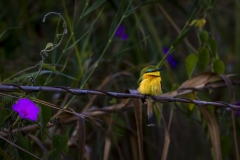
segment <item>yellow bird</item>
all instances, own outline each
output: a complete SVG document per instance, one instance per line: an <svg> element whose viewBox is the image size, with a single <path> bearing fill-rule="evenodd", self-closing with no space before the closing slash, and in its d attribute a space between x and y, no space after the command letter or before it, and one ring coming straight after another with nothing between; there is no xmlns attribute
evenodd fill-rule
<svg viewBox="0 0 240 160"><path fill-rule="evenodd" d="M162 68L158 68L155 66L151 65L142 69L139 80L139 86L138 90L141 94L155 96L162 94L161 78L160 71L164 69ZM148 126L154 126L153 109L153 100L151 99L146 99L147 103L147 108L148 122Z"/></svg>

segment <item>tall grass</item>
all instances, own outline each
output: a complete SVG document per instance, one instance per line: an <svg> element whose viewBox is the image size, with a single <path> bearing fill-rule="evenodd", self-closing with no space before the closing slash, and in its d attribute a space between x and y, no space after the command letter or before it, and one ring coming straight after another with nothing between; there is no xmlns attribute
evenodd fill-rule
<svg viewBox="0 0 240 160"><path fill-rule="evenodd" d="M124 92L129 89L137 89L137 83L141 69L149 64L167 68L166 70L161 72L164 93L170 92L177 89L184 81L192 81L191 77L203 72L214 72L214 74L230 74L239 72L239 34L239 5L237 1L176 1L108 0L83 0L67 1L63 0L59 2L52 1L30 2L20 1L0 1L0 83L14 83L20 85L53 86L64 86L83 89L93 89L116 92ZM14 144L43 159L61 159L128 159L200 159L238 159L239 145L240 120L238 116L239 112L232 112L227 109L210 106L203 108L197 106L178 103L157 104L155 107L156 127L146 127L146 107L140 100L120 99L88 95L74 96L70 94L41 92L37 93L28 93L23 92L1 93L0 122L1 126L0 135L8 140L0 139L0 157L7 159L9 155L13 159L34 158L27 153L16 148ZM18 116L10 110L12 105L19 97L29 96L37 102L42 111L38 122L32 122L21 119L13 129L12 125ZM235 103L239 102L239 86L235 86L229 91L229 86L212 90L198 91L193 98L191 94L184 96L188 98L209 101L224 101L228 103ZM85 121L70 114L53 108L57 106L78 113L87 113L93 110L103 111L111 107L123 107L115 112L107 112L94 117L88 117ZM41 21L49 11L60 13L66 22L68 34L64 35L62 40L58 47L44 54L38 54L45 48L48 43L58 44L64 30L62 19L56 15L47 16L45 23ZM207 22L203 28L198 28L190 24L193 19L205 18ZM25 132L18 131L21 127L31 127ZM231 91L235 94L236 100L231 102ZM188 87L196 87L198 82L188 85ZM239 81L237 76L231 78ZM205 79L203 75L200 79Z"/></svg>

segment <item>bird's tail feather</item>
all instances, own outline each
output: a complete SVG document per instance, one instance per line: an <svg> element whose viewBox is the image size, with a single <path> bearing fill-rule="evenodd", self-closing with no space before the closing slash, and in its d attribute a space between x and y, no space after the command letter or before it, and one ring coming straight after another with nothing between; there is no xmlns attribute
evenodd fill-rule
<svg viewBox="0 0 240 160"><path fill-rule="evenodd" d="M155 126L154 122L155 124L155 122L153 110L153 100L151 99L146 99L147 103L147 115L148 117L147 122L147 126Z"/></svg>

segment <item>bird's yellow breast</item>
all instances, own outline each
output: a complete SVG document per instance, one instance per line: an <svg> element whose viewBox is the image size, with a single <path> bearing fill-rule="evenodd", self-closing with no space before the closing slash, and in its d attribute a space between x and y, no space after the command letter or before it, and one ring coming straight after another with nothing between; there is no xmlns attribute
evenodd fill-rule
<svg viewBox="0 0 240 160"><path fill-rule="evenodd" d="M149 73L145 73L142 78L142 80L139 86L138 91L142 94L147 94L155 96L160 95L162 92L161 85L161 81L160 72L153 72Z"/></svg>

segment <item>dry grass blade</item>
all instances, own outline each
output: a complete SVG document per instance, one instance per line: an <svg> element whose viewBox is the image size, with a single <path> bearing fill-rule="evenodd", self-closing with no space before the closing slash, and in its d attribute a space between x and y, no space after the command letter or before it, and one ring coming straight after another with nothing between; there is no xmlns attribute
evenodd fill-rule
<svg viewBox="0 0 240 160"><path fill-rule="evenodd" d="M220 160L222 160L221 146L220 141L220 137L219 128L217 123L214 117L208 109L204 107L199 107L199 109L201 112L207 124L210 134L210 136L212 144L213 149L214 157L213 159Z"/></svg>
<svg viewBox="0 0 240 160"><path fill-rule="evenodd" d="M123 72L116 73L112 75L106 77L99 86L98 86L96 90L98 90L102 89L105 85L109 84L109 82L113 80L115 78L122 75L126 75L130 76L131 74L127 72L123 71ZM97 97L97 95L93 95L85 107L84 106L83 112L87 110L92 104Z"/></svg>
<svg viewBox="0 0 240 160"><path fill-rule="evenodd" d="M142 125L142 106L141 102L142 103L140 99L133 99L134 109L135 116L136 120L137 132L138 146L139 160L143 160L143 140ZM134 94L137 92L134 90L130 90L128 91L132 94Z"/></svg>
<svg viewBox="0 0 240 160"><path fill-rule="evenodd" d="M139 160L138 155L138 146L137 135L136 130L132 129L132 127L131 122L127 113L124 113L124 115L126 123L126 127L124 127L125 128L127 129L130 134L129 133L129 138L131 150L131 157L132 155L131 159L134 160ZM132 102L132 99L129 98L131 102ZM117 126L122 128L123 128L122 126Z"/></svg>
<svg viewBox="0 0 240 160"><path fill-rule="evenodd" d="M83 116L88 118L87 121L88 121L100 127L101 127L96 121L102 121L102 120L95 118L92 116L97 116L107 114L105 113L113 112L122 111L133 107L133 103L130 98L126 98L128 99L123 99L120 103L106 107L103 107L107 109L103 110L99 109L100 110L94 110L92 111L90 110L82 114ZM60 117L60 123L65 124L71 124L79 118L82 118L81 115L76 115L78 113L74 112L70 112L68 107L68 110L64 110L55 106L50 106L53 108L58 109L64 111L56 114L58 115L53 117ZM28 132L37 130L40 128L38 124L33 124L27 126L15 129L12 130L12 133L23 132ZM7 136L9 131L7 130L3 131L0 131L0 136L4 136L3 137ZM54 124L53 123L49 123L45 126L48 128L54 126ZM52 105L49 103L43 103L46 105ZM40 102L38 101L37 101L35 102ZM75 115L77 116L73 116L73 115ZM83 119L86 120L86 119L87 118ZM109 111L106 110L108 109ZM95 121L93 120L97 120ZM41 103L42 105L42 102ZM62 117L64 118L61 118Z"/></svg>
<svg viewBox="0 0 240 160"><path fill-rule="evenodd" d="M164 126L165 137L164 138L164 145L163 147L161 160L165 160L167 159L168 149L169 151L170 139L171 141L170 136L169 130L171 119L169 121L169 125L167 125L167 124L161 110L160 109L159 105L157 105L157 108L163 120Z"/></svg>
<svg viewBox="0 0 240 160"><path fill-rule="evenodd" d="M236 159L239 160L240 160L239 152L238 149L239 151L238 147L237 134L236 128L235 117L235 111L232 110L231 112L233 113L231 114L232 116L233 129L234 139L235 149L236 155Z"/></svg>
<svg viewBox="0 0 240 160"><path fill-rule="evenodd" d="M163 6L159 4L157 5L158 7L167 19L169 22L177 32L179 34L181 31L177 25L176 25L174 21L163 7ZM196 55L197 51L188 40L189 39L185 38L184 41L189 48L191 48L191 49Z"/></svg>
<svg viewBox="0 0 240 160"><path fill-rule="evenodd" d="M15 144L1 136L0 135L0 139L2 139L10 144L23 151L36 158L36 159L40 159L40 160L42 159L38 157L24 149Z"/></svg>
<svg viewBox="0 0 240 160"><path fill-rule="evenodd" d="M5 151L0 148L0 154L4 159L5 160L12 160L12 159Z"/></svg>
<svg viewBox="0 0 240 160"><path fill-rule="evenodd" d="M211 81L213 81L219 79L220 79L216 73L210 72L205 72L198 74L189 79L183 83L182 84L179 88L180 89L193 87L196 88L200 88L204 87L205 84Z"/></svg>
<svg viewBox="0 0 240 160"><path fill-rule="evenodd" d="M78 118L77 124L73 132L71 137L68 142L68 146L76 146L78 150L78 160L82 160L84 159L85 145L85 123L84 119Z"/></svg>
<svg viewBox="0 0 240 160"><path fill-rule="evenodd" d="M223 79L227 86L228 90L230 94L231 101L232 105L235 101L235 95L232 82L231 81L226 75L221 74L220 77Z"/></svg>
<svg viewBox="0 0 240 160"><path fill-rule="evenodd" d="M108 160L109 155L111 146L111 142L110 138L106 136L105 138L105 142L104 153L104 158L102 159L107 160Z"/></svg>
<svg viewBox="0 0 240 160"><path fill-rule="evenodd" d="M222 79L223 79L226 84L228 88L228 90L230 94L231 104L234 104L235 100L235 94L232 82L231 81L228 77L224 75L220 75ZM232 115L233 131L234 139L235 149L236 155L236 159L239 160L240 158L238 150L237 135L236 127L235 116L235 111L232 110Z"/></svg>
<svg viewBox="0 0 240 160"><path fill-rule="evenodd" d="M94 119L99 121L103 121L102 120L92 117L91 117L86 114L82 114L78 113L71 109L63 109L57 106L52 104L45 101L40 100L36 99L32 99L33 101L38 103L41 104L45 105L52 108L59 110L59 112L53 116L53 118L60 117L60 122L62 122L61 120L67 121L72 118L72 115L74 115L79 118L81 118L85 120L94 124L95 121L92 121L93 118ZM89 119L87 119L88 117ZM91 120L89 120L90 118Z"/></svg>
<svg viewBox="0 0 240 160"><path fill-rule="evenodd" d="M138 147L136 138L132 136L129 137L130 139L131 150L132 154L131 152L132 156L132 159L135 160L139 160L138 156L139 158L138 153L138 148L137 150Z"/></svg>
<svg viewBox="0 0 240 160"><path fill-rule="evenodd" d="M166 160L167 158L169 148L170 142L171 138L170 140L170 135L169 131L165 125L164 124L164 128L165 132L164 130L165 135L164 140L164 144L162 154L161 160Z"/></svg>
<svg viewBox="0 0 240 160"><path fill-rule="evenodd" d="M35 136L31 134L27 134L28 137L32 139L35 143L39 145L44 152L47 152L47 149L41 141Z"/></svg>
<svg viewBox="0 0 240 160"><path fill-rule="evenodd" d="M173 97L182 95L187 94L193 92L193 90L192 89L199 89L204 87L208 82L212 81L218 77L219 76L215 73L209 72L204 72L196 75L184 82L182 84L176 91L170 92L161 95L164 96L169 96ZM191 89L189 88L193 88Z"/></svg>
<svg viewBox="0 0 240 160"><path fill-rule="evenodd" d="M194 90L204 89L205 88L207 84L211 83L207 88L211 88L211 86L215 87L213 88L222 87L222 85L220 85L216 82L221 80L221 78L218 74L211 72L204 72L199 74L198 74L187 80L188 81L183 82L181 86L176 90L175 91L162 94L162 96L173 97L184 95L190 93ZM231 74L227 75L223 75L228 78L229 77L235 76L237 74ZM218 84L217 86L214 86L215 83ZM213 83L211 82L215 82Z"/></svg>
<svg viewBox="0 0 240 160"><path fill-rule="evenodd" d="M124 160L124 158L123 154L121 150L121 146L120 148L119 143L118 144L115 136L112 136L112 137L114 144L115 146L116 144L116 148L119 156L119 160Z"/></svg>
<svg viewBox="0 0 240 160"><path fill-rule="evenodd" d="M83 119L79 118L78 123L78 127L79 125L78 130L79 143L78 150L79 150L78 157L79 160L83 160L84 158L84 154L85 148L84 150L85 144L85 121Z"/></svg>
<svg viewBox="0 0 240 160"><path fill-rule="evenodd" d="M121 100L121 102L116 104L110 105L112 106L107 106L101 109L90 109L86 112L83 113L84 116L91 116L89 115L93 116L102 115L108 113L116 112L118 111L122 111L128 108L133 106L132 103L131 99L129 98Z"/></svg>

